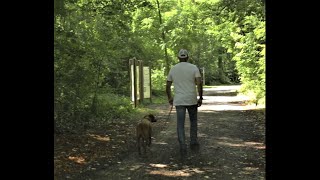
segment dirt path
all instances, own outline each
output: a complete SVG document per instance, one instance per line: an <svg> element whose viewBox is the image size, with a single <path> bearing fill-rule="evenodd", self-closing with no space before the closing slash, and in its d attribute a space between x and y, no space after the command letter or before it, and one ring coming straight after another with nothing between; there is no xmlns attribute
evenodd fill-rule
<svg viewBox="0 0 320 180"><path fill-rule="evenodd" d="M146 156L139 156L134 146L123 156L121 161L97 171L87 176L80 175L75 179L110 180L120 180L130 179L134 180L147 179L206 179L229 180L235 179L240 180L256 180L265 179L265 143L264 118L258 117L257 114L263 114L263 109L260 110L255 107L242 105L246 98L236 95L235 91L240 86L226 86L213 89L204 89L204 98L203 105L199 108L198 121L198 133L200 148L198 152L194 152L189 149L186 159L181 159L179 153L179 146L176 133L176 118L175 109L174 107L169 120L167 118L169 110L169 106L163 105L152 105L153 108L162 109L158 115L158 122L153 124L154 132L153 138L153 143ZM187 115L186 124L186 139L189 140L189 118ZM132 140L127 142L134 142L133 138Z"/></svg>

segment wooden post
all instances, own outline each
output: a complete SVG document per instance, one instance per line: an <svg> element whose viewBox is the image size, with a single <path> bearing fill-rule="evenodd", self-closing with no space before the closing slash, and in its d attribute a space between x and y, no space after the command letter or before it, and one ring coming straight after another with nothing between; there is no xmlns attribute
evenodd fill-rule
<svg viewBox="0 0 320 180"><path fill-rule="evenodd" d="M140 100L139 98L140 103L142 103L144 98L144 85L143 70L143 62L142 60L138 60L139 72L139 92L140 98L139 96Z"/></svg>
<svg viewBox="0 0 320 180"><path fill-rule="evenodd" d="M137 85L136 74L136 59L135 57L131 59L129 59L130 78L130 80L131 100L133 100L135 109L137 106L137 87L136 83Z"/></svg>
<svg viewBox="0 0 320 180"><path fill-rule="evenodd" d="M152 90L151 77L151 67L149 67L149 77L150 91L150 103L152 103Z"/></svg>
<svg viewBox="0 0 320 180"><path fill-rule="evenodd" d="M134 100L133 99L133 95L134 96L132 92L133 92L133 86L132 88L133 80L133 72L132 71L133 59L129 59L129 65L128 63L129 67L128 68L129 72L130 84L130 89L129 87L130 91L130 101Z"/></svg>
<svg viewBox="0 0 320 180"><path fill-rule="evenodd" d="M136 58L134 58L133 65L134 73L133 71L134 76L133 80L134 78L134 106L136 109L137 105L137 86L136 71L136 67L137 63L136 60L137 62Z"/></svg>
<svg viewBox="0 0 320 180"><path fill-rule="evenodd" d="M203 79L203 87L205 84L205 68L204 66L202 70L204 71L202 71Z"/></svg>

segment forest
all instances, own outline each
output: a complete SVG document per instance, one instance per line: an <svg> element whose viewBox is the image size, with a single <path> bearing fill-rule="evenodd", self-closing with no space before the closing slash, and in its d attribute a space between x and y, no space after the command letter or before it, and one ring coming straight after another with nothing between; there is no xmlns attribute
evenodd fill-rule
<svg viewBox="0 0 320 180"><path fill-rule="evenodd" d="M249 96L254 104L265 104L265 51L266 47L265 22L265 1L257 0L54 0L54 129L55 133L70 132L88 129L97 126L103 126L113 121L130 117L138 111L132 104L130 97L130 86L129 59L135 58L143 61L144 65L151 67L152 94L155 103L159 101L166 102L165 89L166 77L170 68L178 62L177 55L179 49L184 48L190 52L189 61L205 71L205 86L241 84L241 92Z"/></svg>

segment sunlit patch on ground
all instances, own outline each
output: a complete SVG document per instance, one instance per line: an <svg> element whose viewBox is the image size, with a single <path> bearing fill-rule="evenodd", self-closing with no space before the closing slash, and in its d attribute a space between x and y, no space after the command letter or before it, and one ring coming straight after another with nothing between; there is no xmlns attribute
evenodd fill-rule
<svg viewBox="0 0 320 180"><path fill-rule="evenodd" d="M245 145L251 147L253 147L257 149L265 149L265 145L263 143L255 142L244 142Z"/></svg>
<svg viewBox="0 0 320 180"><path fill-rule="evenodd" d="M159 142L156 141L152 143L154 144L163 145L167 145L169 143L165 142Z"/></svg>
<svg viewBox="0 0 320 180"><path fill-rule="evenodd" d="M253 167L246 167L242 169L244 170L238 173L241 174L247 174L245 175L251 174L258 170L259 170L259 168Z"/></svg>
<svg viewBox="0 0 320 180"><path fill-rule="evenodd" d="M263 145L263 143L247 144L246 142L242 143L238 143L222 142L218 142L218 144L226 146L235 147L249 147L259 149L265 149L265 145Z"/></svg>
<svg viewBox="0 0 320 180"><path fill-rule="evenodd" d="M191 176L191 173L185 172L181 170L172 171L168 170L153 170L148 174L155 175L159 175L171 177L186 177Z"/></svg>
<svg viewBox="0 0 320 180"><path fill-rule="evenodd" d="M110 141L110 137L106 136L97 135L93 134L89 134L89 136L94 138L95 139L102 141Z"/></svg>
<svg viewBox="0 0 320 180"><path fill-rule="evenodd" d="M151 167L162 168L168 167L168 165L162 164L150 164Z"/></svg>
<svg viewBox="0 0 320 180"><path fill-rule="evenodd" d="M252 167L247 167L243 168L244 170L249 171L254 171L259 169L260 168Z"/></svg>
<svg viewBox="0 0 320 180"><path fill-rule="evenodd" d="M265 147L264 143L259 142L255 142L249 141L251 142L245 142L239 139L233 139L226 137L221 137L217 139L219 139L222 141L216 143L223 146L236 147L247 147L259 149L265 149Z"/></svg>
<svg viewBox="0 0 320 180"><path fill-rule="evenodd" d="M205 171L195 167L196 168L191 168L187 166L184 166L182 169L174 170L171 168L174 167L176 168L176 165L171 166L166 164L154 164L153 163L149 164L153 169L149 171L150 176L151 175L159 175L169 177L187 177L191 176L195 174L200 174L205 173Z"/></svg>
<svg viewBox="0 0 320 180"><path fill-rule="evenodd" d="M204 96L203 104L200 108L199 106L199 111L203 112L218 111L225 111L238 110L240 111L245 110L262 109L266 107L263 105L258 105L252 104L246 105L245 102L249 100L248 97L240 95L239 95L234 97L230 96Z"/></svg>
<svg viewBox="0 0 320 180"><path fill-rule="evenodd" d="M134 171L140 168L141 167L143 166L141 165L134 165L129 169L132 171Z"/></svg>
<svg viewBox="0 0 320 180"><path fill-rule="evenodd" d="M77 157L69 156L68 159L73 161L74 162L78 163L79 164L85 164L86 163L84 158L82 157Z"/></svg>
<svg viewBox="0 0 320 180"><path fill-rule="evenodd" d="M184 168L186 169L176 170L168 170L164 169L152 170L149 172L149 174L154 175L159 175L171 177L188 177L193 175L194 174L200 174L205 172L203 171L198 168ZM164 166L160 164L154 166L160 166L160 168L163 168ZM167 167L166 164L165 167Z"/></svg>

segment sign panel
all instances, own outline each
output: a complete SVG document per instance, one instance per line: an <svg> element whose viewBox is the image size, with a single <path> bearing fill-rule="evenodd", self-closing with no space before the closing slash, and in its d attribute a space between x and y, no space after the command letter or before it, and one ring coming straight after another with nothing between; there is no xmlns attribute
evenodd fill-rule
<svg viewBox="0 0 320 180"><path fill-rule="evenodd" d="M143 79L144 85L143 83L144 91L144 98L149 98L151 97L151 93L150 78L150 68L148 67L143 67L143 77L144 81Z"/></svg>
<svg viewBox="0 0 320 180"><path fill-rule="evenodd" d="M135 78L134 71L134 66L135 65L131 64L131 99L134 103L135 99L133 98L135 97L134 92L134 81L135 83L134 78Z"/></svg>
<svg viewBox="0 0 320 180"><path fill-rule="evenodd" d="M137 91L136 89L137 93L137 100L140 100L140 74L139 67L141 66L137 65L136 68L136 78L135 76L136 80L136 85Z"/></svg>

